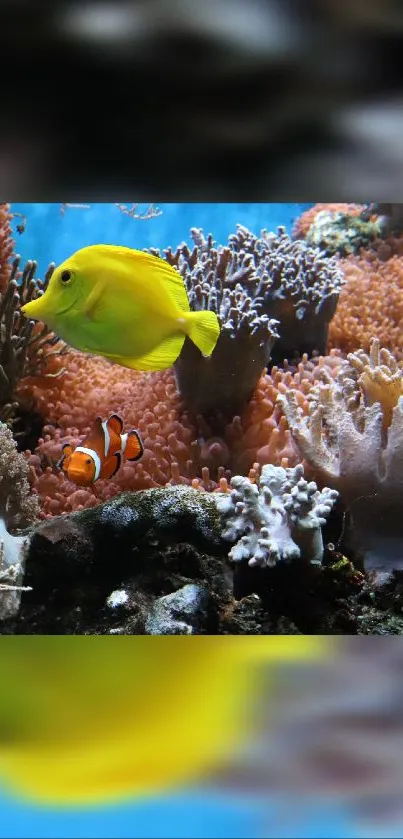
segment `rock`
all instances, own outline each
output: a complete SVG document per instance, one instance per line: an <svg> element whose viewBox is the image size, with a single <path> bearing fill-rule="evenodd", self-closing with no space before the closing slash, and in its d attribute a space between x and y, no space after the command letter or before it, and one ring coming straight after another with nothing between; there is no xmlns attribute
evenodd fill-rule
<svg viewBox="0 0 403 839"><path fill-rule="evenodd" d="M146 621L146 634L155 635L188 634L201 634L202 630L206 631L209 621L209 614L212 610L211 598L207 590L195 584L188 584L177 591L156 600Z"/></svg>

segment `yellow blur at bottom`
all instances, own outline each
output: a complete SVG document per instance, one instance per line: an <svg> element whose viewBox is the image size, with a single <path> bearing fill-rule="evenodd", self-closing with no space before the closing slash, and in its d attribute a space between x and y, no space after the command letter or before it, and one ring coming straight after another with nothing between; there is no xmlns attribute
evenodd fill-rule
<svg viewBox="0 0 403 839"><path fill-rule="evenodd" d="M201 778L250 735L253 725L252 702L258 694L263 673L266 688L272 664L288 659L304 659L321 656L330 649L327 639L300 636L284 637L154 637L150 636L100 637L77 636L17 637L0 638L0 780L14 793L42 804L76 806L111 801L127 796L155 795Z"/></svg>

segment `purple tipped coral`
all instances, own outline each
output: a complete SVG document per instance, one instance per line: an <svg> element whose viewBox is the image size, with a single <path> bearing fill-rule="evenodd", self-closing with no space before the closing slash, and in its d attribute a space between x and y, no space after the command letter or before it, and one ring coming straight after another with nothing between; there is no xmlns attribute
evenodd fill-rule
<svg viewBox="0 0 403 839"><path fill-rule="evenodd" d="M237 233L230 236L228 246L216 246L211 234L206 238L201 230L192 228L193 250L183 243L175 252L168 248L164 256L170 264L175 266L185 280L192 310L211 309L219 315L222 331L211 359L204 359L190 341L186 341L180 357L174 366L179 389L191 409L200 411L217 410L236 412L249 399L263 370L271 360L275 362L313 352L325 353L328 325L336 308L342 277L336 260L326 257L302 242L293 242L281 227L276 235L263 231L259 238L239 224Z"/></svg>

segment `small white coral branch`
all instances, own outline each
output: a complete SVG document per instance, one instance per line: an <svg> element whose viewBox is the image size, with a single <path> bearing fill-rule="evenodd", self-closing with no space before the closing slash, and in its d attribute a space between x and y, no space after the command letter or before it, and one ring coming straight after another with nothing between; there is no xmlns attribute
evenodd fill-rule
<svg viewBox="0 0 403 839"><path fill-rule="evenodd" d="M258 485L252 484L248 478L237 476L231 479L231 492L227 494L217 494L217 507L224 520L223 538L235 542L228 555L232 561L247 560L250 566L272 567L282 560L288 562L301 557L312 563L320 563L323 555L323 544L321 528L325 522L338 496L337 491L326 488L319 492L314 482L307 482L303 476L304 467L300 464L294 468L284 468L271 465L264 466Z"/></svg>
<svg viewBox="0 0 403 839"><path fill-rule="evenodd" d="M0 519L0 619L12 617L18 612L22 591L31 591L31 587L22 585L23 575L24 575L25 553L27 542L27 537L21 536L14 536L8 533L3 519Z"/></svg>

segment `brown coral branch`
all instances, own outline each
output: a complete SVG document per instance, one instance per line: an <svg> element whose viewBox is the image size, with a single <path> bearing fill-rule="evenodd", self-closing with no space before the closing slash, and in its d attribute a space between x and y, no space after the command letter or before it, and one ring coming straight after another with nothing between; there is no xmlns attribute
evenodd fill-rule
<svg viewBox="0 0 403 839"><path fill-rule="evenodd" d="M14 241L12 235L11 221L12 217L10 210L10 204L6 203L0 203L0 293L3 294L7 287L11 273L11 260L14 248Z"/></svg>

